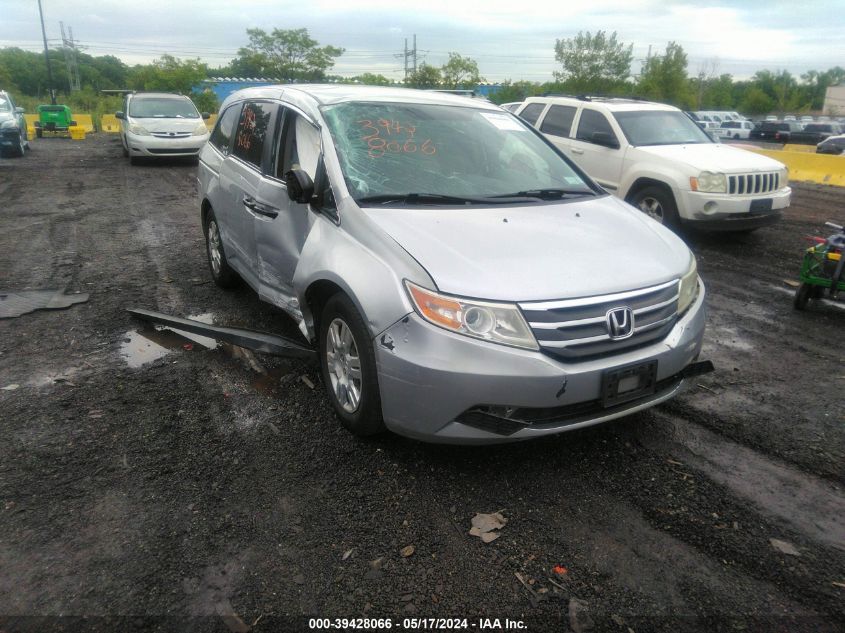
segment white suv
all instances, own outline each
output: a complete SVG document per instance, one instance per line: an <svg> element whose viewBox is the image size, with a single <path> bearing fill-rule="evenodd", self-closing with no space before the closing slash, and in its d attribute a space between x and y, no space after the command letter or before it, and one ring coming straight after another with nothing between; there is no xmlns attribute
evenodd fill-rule
<svg viewBox="0 0 845 633"><path fill-rule="evenodd" d="M533 97L527 99L517 114L540 130L554 145L605 188L665 225L676 227L682 222L710 230L752 230L778 220L790 202L791 190L788 184L788 169L780 162L745 150L716 143L679 109L663 104L621 99L577 97Z"/></svg>

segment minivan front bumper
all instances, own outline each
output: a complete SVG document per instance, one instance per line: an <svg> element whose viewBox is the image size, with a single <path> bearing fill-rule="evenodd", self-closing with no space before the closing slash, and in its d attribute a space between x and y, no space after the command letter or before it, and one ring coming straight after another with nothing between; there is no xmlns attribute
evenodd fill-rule
<svg viewBox="0 0 845 633"><path fill-rule="evenodd" d="M413 312L374 339L384 421L388 428L399 434L430 442L461 444L485 444L524 440L583 427L614 419L653 406L674 396L682 390L688 381L684 372L700 353L705 325L705 290L700 281L699 293L695 302L663 340L638 349L597 359L563 363L537 351L513 348L477 340L433 326ZM651 361L657 362L655 391L641 398L606 408L601 403L603 377L607 371Z"/></svg>

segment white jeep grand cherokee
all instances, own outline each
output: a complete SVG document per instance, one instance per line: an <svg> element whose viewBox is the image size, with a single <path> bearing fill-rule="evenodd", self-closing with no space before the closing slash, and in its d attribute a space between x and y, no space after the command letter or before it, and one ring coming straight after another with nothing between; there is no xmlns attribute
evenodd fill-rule
<svg viewBox="0 0 845 633"><path fill-rule="evenodd" d="M668 105L634 100L592 97L533 97L526 100L516 113L540 130L555 146L605 188L667 226L676 227L682 222L709 230L751 230L777 221L781 216L781 210L789 206L791 193L786 166L772 159L738 148L716 143L679 109Z"/></svg>

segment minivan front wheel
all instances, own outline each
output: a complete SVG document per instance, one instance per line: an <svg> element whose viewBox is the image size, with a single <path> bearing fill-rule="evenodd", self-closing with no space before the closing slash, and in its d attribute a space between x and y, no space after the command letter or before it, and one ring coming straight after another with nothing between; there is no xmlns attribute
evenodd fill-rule
<svg viewBox="0 0 845 633"><path fill-rule="evenodd" d="M229 265L227 261L219 226L213 211L209 210L206 220L205 232L207 257L211 274L214 281L219 287L227 289L236 287L240 281L238 275Z"/></svg>
<svg viewBox="0 0 845 633"><path fill-rule="evenodd" d="M679 222L676 204L672 194L661 187L655 186L649 186L640 190L631 197L630 203L638 208L647 215L653 219L670 228L676 228Z"/></svg>
<svg viewBox="0 0 845 633"><path fill-rule="evenodd" d="M326 302L320 321L319 344L322 376L331 404L344 427L354 434L362 436L374 435L384 430L374 352L365 322L353 303L345 294L337 293Z"/></svg>

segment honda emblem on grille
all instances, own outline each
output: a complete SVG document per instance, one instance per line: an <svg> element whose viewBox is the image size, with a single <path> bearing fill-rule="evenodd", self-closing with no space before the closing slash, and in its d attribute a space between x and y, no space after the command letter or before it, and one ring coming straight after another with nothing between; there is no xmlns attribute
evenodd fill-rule
<svg viewBox="0 0 845 633"><path fill-rule="evenodd" d="M611 339L617 340L629 337L633 334L634 328L634 319L633 312L630 307L620 307L610 309L606 315L606 321L608 333Z"/></svg>

